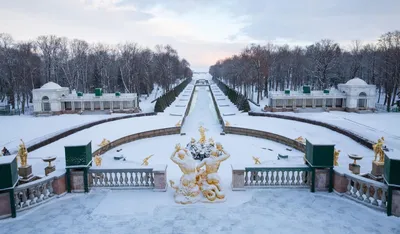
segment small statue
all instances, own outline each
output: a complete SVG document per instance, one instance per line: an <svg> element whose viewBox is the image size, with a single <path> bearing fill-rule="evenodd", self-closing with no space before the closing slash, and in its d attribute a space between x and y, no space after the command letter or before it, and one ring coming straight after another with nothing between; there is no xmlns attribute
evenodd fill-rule
<svg viewBox="0 0 400 234"><path fill-rule="evenodd" d="M252 157L256 165L259 164L261 164L261 161L260 163L259 157L253 157L255 156Z"/></svg>
<svg viewBox="0 0 400 234"><path fill-rule="evenodd" d="M227 121L225 121L225 126L231 126L231 124Z"/></svg>
<svg viewBox="0 0 400 234"><path fill-rule="evenodd" d="M294 140L303 144L307 143L306 142L305 139L301 136L300 136Z"/></svg>
<svg viewBox="0 0 400 234"><path fill-rule="evenodd" d="M177 124L174 126L178 127L181 127L181 120L179 120Z"/></svg>
<svg viewBox="0 0 400 234"><path fill-rule="evenodd" d="M103 147L111 143L110 142L110 141L104 138L103 138L102 142L97 146Z"/></svg>
<svg viewBox="0 0 400 234"><path fill-rule="evenodd" d="M102 157L98 154L97 154L94 159L95 165L97 166L101 166L102 161Z"/></svg>
<svg viewBox="0 0 400 234"><path fill-rule="evenodd" d="M209 144L210 146L214 146L215 144L214 140L212 139L214 138L209 138Z"/></svg>
<svg viewBox="0 0 400 234"><path fill-rule="evenodd" d="M153 155L153 154L143 159L143 163L141 165L149 166L147 165L149 165L148 161Z"/></svg>
<svg viewBox="0 0 400 234"><path fill-rule="evenodd" d="M199 140L200 145L201 144L205 144L206 140L205 132L206 130L202 125L199 129L200 134L201 136Z"/></svg>
<svg viewBox="0 0 400 234"><path fill-rule="evenodd" d="M21 167L26 167L27 165L27 158L28 154L25 144L21 138L21 144L19 145L18 156L20 160Z"/></svg>
<svg viewBox="0 0 400 234"><path fill-rule="evenodd" d="M339 156L341 151L340 150L336 150L335 148L334 153L334 166L339 166L338 162Z"/></svg>
<svg viewBox="0 0 400 234"><path fill-rule="evenodd" d="M375 155L374 161L376 161L380 163L384 163L384 156L385 154L383 149L384 145L384 137L381 137L376 144L373 145L373 148ZM379 158L377 161L377 157L379 154Z"/></svg>

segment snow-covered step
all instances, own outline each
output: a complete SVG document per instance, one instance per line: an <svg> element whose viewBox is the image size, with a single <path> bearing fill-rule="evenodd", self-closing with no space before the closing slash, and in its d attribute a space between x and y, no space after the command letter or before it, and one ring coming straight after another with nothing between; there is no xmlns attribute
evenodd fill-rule
<svg viewBox="0 0 400 234"><path fill-rule="evenodd" d="M220 105L218 106L220 107L229 107L229 104L222 104Z"/></svg>
<svg viewBox="0 0 400 234"><path fill-rule="evenodd" d="M188 101L188 99L179 99L179 101Z"/></svg>
<svg viewBox="0 0 400 234"><path fill-rule="evenodd" d="M175 105L175 107L186 107L186 105Z"/></svg>
<svg viewBox="0 0 400 234"><path fill-rule="evenodd" d="M219 98L221 99L215 99L218 101L222 101L227 99L224 98Z"/></svg>
<svg viewBox="0 0 400 234"><path fill-rule="evenodd" d="M170 113L170 116L184 116L182 114L172 113Z"/></svg>
<svg viewBox="0 0 400 234"><path fill-rule="evenodd" d="M223 116L230 116L237 115L235 113L223 113Z"/></svg>

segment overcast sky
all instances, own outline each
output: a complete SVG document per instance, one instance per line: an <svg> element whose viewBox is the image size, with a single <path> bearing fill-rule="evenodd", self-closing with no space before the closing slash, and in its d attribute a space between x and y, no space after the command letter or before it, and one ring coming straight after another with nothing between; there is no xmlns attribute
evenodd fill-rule
<svg viewBox="0 0 400 234"><path fill-rule="evenodd" d="M400 0L279 0L275 1L261 0L0 0L0 32L10 33L17 40L35 39L39 35L53 34L70 38L84 39L89 42L102 42L112 44L128 41L136 42L143 46L153 48L157 44L170 44L177 49L181 57L185 57L192 65L192 69L208 71L208 67L218 60L240 52L242 48L251 43L262 43L270 42L278 44L307 45L324 38L332 39L344 45L356 39L369 42L375 41L381 34L389 31L400 30Z"/></svg>

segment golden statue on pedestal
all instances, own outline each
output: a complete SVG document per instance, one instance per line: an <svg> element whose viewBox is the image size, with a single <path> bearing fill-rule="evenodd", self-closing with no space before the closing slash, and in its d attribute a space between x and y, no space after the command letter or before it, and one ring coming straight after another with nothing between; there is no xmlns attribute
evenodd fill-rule
<svg viewBox="0 0 400 234"><path fill-rule="evenodd" d="M373 148L375 155L374 161L376 161L380 163L384 163L384 158L385 154L383 150L384 141L384 137L381 137L376 144L373 145ZM377 157L379 154L379 158L377 161Z"/></svg>
<svg viewBox="0 0 400 234"><path fill-rule="evenodd" d="M334 153L334 166L339 166L338 162L339 156L341 151L340 150L336 150L335 148Z"/></svg>
<svg viewBox="0 0 400 234"><path fill-rule="evenodd" d="M19 157L20 160L20 163L21 167L26 167L27 165L27 160L28 152L26 147L25 144L21 138L21 145L20 143L18 152L17 156Z"/></svg>
<svg viewBox="0 0 400 234"><path fill-rule="evenodd" d="M259 161L259 157L256 157L252 156L253 159L255 164L258 165L256 164L261 164L260 159Z"/></svg>
<svg viewBox="0 0 400 234"><path fill-rule="evenodd" d="M199 129L200 134L200 138L198 142L201 144L204 144L206 142L206 138L205 133L206 130L202 125Z"/></svg>
<svg viewBox="0 0 400 234"><path fill-rule="evenodd" d="M102 158L98 153L94 158L95 165L97 166L101 166L102 160Z"/></svg>
<svg viewBox="0 0 400 234"><path fill-rule="evenodd" d="M97 146L103 147L111 143L110 142L110 141L104 138L103 138L102 142Z"/></svg>
<svg viewBox="0 0 400 234"><path fill-rule="evenodd" d="M153 154L143 159L143 161L141 165L143 165L148 166L149 164L148 160L153 156Z"/></svg>
<svg viewBox="0 0 400 234"><path fill-rule="evenodd" d="M294 140L303 144L306 144L306 140L301 136L299 136L299 137L294 139Z"/></svg>

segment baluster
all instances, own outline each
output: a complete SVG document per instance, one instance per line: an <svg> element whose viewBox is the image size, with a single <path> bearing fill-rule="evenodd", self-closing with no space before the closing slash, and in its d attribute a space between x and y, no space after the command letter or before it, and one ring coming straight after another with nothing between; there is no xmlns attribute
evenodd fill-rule
<svg viewBox="0 0 400 234"><path fill-rule="evenodd" d="M290 175L289 177L290 170L286 171L286 178L285 176L286 181L285 185L290 185Z"/></svg>
<svg viewBox="0 0 400 234"><path fill-rule="evenodd" d="M373 198L372 205L378 206L378 201L376 200L378 200L377 196L378 192L378 188L374 187L373 186L374 190L374 193Z"/></svg>
<svg viewBox="0 0 400 234"><path fill-rule="evenodd" d="M151 172L150 175L150 184L153 188L154 186L154 179L153 172Z"/></svg>
<svg viewBox="0 0 400 234"><path fill-rule="evenodd" d="M28 201L28 189L25 189L21 191L22 197L22 203L23 201L22 207L24 207L28 206L30 201Z"/></svg>
<svg viewBox="0 0 400 234"><path fill-rule="evenodd" d="M364 202L369 203L371 203L370 198L370 185L368 184L366 184L367 188L366 195L365 193L366 197L364 200Z"/></svg>
<svg viewBox="0 0 400 234"><path fill-rule="evenodd" d="M381 198L381 205L380 206L384 208L386 208L386 191L382 189L380 190L382 191Z"/></svg>
<svg viewBox="0 0 400 234"><path fill-rule="evenodd" d="M248 186L248 171L245 171L244 175L245 174L244 182L244 186Z"/></svg>
<svg viewBox="0 0 400 234"><path fill-rule="evenodd" d="M359 183L360 187L358 191L359 192L359 196L358 199L362 201L364 199L363 194L364 194L363 189L364 183L362 182Z"/></svg>
<svg viewBox="0 0 400 234"><path fill-rule="evenodd" d="M21 208L21 207L20 192L14 192L15 205L17 210Z"/></svg>
<svg viewBox="0 0 400 234"><path fill-rule="evenodd" d="M45 199L49 198L50 191L49 193L50 186L51 188L52 186L51 182L53 181L47 181L47 183L46 181L44 185L43 200L47 200Z"/></svg>
<svg viewBox="0 0 400 234"><path fill-rule="evenodd" d="M119 181L119 177L120 173L116 172L114 172L114 178L115 186L120 186Z"/></svg>
<svg viewBox="0 0 400 234"><path fill-rule="evenodd" d="M144 186L144 179L143 172L140 172L140 186Z"/></svg>
<svg viewBox="0 0 400 234"><path fill-rule="evenodd" d="M130 184L129 182L130 186L134 186L133 172L129 172L130 177L129 175L130 179L129 180L130 182Z"/></svg>
<svg viewBox="0 0 400 234"><path fill-rule="evenodd" d="M275 185L279 185L280 184L279 179L279 171L276 171Z"/></svg>
<svg viewBox="0 0 400 234"><path fill-rule="evenodd" d="M35 194L34 188L29 188L27 189L28 191L28 195L29 193L28 197L29 201L29 205L35 204L36 203Z"/></svg>
<svg viewBox="0 0 400 234"><path fill-rule="evenodd" d="M346 178L348 179L347 194L351 195L351 184L352 180L350 178Z"/></svg>
<svg viewBox="0 0 400 234"><path fill-rule="evenodd" d="M109 174L110 173L106 172L104 174L104 185L106 186L110 186Z"/></svg>
<svg viewBox="0 0 400 234"><path fill-rule="evenodd" d="M120 175L119 178L119 184L120 186L124 186L124 179L123 172L120 172L119 175Z"/></svg>
<svg viewBox="0 0 400 234"><path fill-rule="evenodd" d="M300 173L304 174L304 172L302 171L297 171L296 176L296 183L294 184L299 185L301 184L301 178Z"/></svg>
<svg viewBox="0 0 400 234"><path fill-rule="evenodd" d="M294 185L295 183L295 175L294 177L295 171L291 171L291 180L290 178L291 182L290 185Z"/></svg>
<svg viewBox="0 0 400 234"><path fill-rule="evenodd" d="M90 173L89 171L88 175L89 173L89 186L92 186L93 188L95 179L95 174L94 173Z"/></svg>
<svg viewBox="0 0 400 234"><path fill-rule="evenodd" d="M271 170L271 174L270 179L271 177L270 185L273 186L274 184L275 177L274 172L276 171Z"/></svg>
<svg viewBox="0 0 400 234"><path fill-rule="evenodd" d="M266 186L268 185L268 179L269 181L268 175L268 171L265 171L265 175L263 172L264 181L263 185Z"/></svg>
<svg viewBox="0 0 400 234"><path fill-rule="evenodd" d="M357 198L357 187L358 181L354 180L354 182L352 192L353 192L352 196L356 198Z"/></svg>
<svg viewBox="0 0 400 234"><path fill-rule="evenodd" d="M285 171L281 171L281 178L280 185L284 185L285 183L285 176L284 178Z"/></svg>
<svg viewBox="0 0 400 234"><path fill-rule="evenodd" d="M129 182L128 184L129 181L127 172L124 172L124 183L123 181L124 185L125 186L129 186Z"/></svg>
<svg viewBox="0 0 400 234"><path fill-rule="evenodd" d="M95 176L95 185L98 186L103 186L104 174L102 173L96 173L94 174Z"/></svg>
<svg viewBox="0 0 400 234"><path fill-rule="evenodd" d="M139 186L138 181L138 172L135 172L135 186Z"/></svg>
<svg viewBox="0 0 400 234"><path fill-rule="evenodd" d="M144 172L145 176L144 175L145 181L145 186L148 187L149 185L149 172Z"/></svg>

